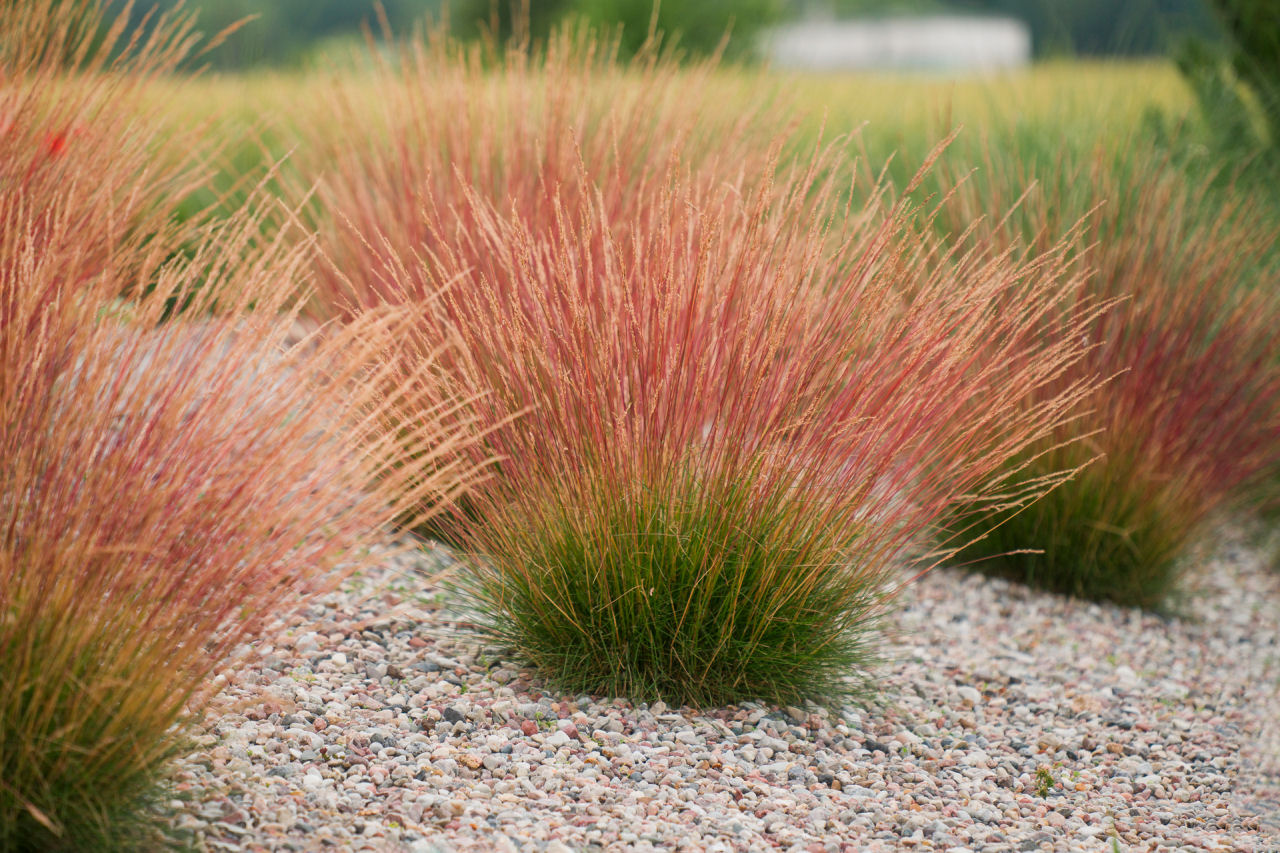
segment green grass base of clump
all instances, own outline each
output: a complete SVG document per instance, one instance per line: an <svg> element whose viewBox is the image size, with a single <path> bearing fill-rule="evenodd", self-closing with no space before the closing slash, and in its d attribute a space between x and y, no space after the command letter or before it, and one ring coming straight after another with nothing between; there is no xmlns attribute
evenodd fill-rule
<svg viewBox="0 0 1280 853"><path fill-rule="evenodd" d="M881 603L874 582L835 561L843 550L822 530L807 529L804 514L752 513L745 508L746 493L726 491L714 496L694 486L673 497L644 492L627 500L616 495L573 510L561 506L514 509L479 546L487 556L459 585L461 593L489 619L489 632L512 647L552 685L567 692L629 697L636 701L663 700L672 705L715 706L750 700L778 702L857 697L874 656L869 640Z"/></svg>
<svg viewBox="0 0 1280 853"><path fill-rule="evenodd" d="M83 851L195 850L192 838L168 825L165 804L175 796L161 776L128 784L104 783L96 777L87 775L80 781L68 776L44 785L37 796L44 808L37 807L45 820L38 819L28 807L29 801L19 802L7 793L0 792L0 850L22 853L75 853Z"/></svg>
<svg viewBox="0 0 1280 853"><path fill-rule="evenodd" d="M1247 534L1252 545L1263 555L1263 559L1273 568L1280 571L1280 475L1272 475L1250 494L1246 508L1248 515Z"/></svg>
<svg viewBox="0 0 1280 853"><path fill-rule="evenodd" d="M1256 490L1257 494L1253 498L1252 503L1255 508L1255 516L1261 524L1274 530L1280 531L1280 473L1276 473L1267 478L1262 487Z"/></svg>
<svg viewBox="0 0 1280 853"><path fill-rule="evenodd" d="M7 693L0 701L0 850L19 852L95 851L181 849L189 845L160 818L166 803L176 796L168 784L168 763L193 749L184 726L176 724L183 697L135 688L141 676L131 655L111 654L112 638L129 635L128 629L115 625L116 630L96 635L80 634L73 641L90 644L73 648L49 636L24 648L7 647L9 654L0 664L0 681ZM46 666L58 668L55 677Z"/></svg>
<svg viewBox="0 0 1280 853"><path fill-rule="evenodd" d="M1197 519L1174 488L1104 456L1036 502L1017 512L996 513L984 526L996 525L989 535L961 550L955 561L977 571L1013 580L1036 588L1085 599L1155 610L1167 609L1177 596L1181 571L1181 555L1191 536ZM1053 461L1045 462L1046 470L1052 470Z"/></svg>

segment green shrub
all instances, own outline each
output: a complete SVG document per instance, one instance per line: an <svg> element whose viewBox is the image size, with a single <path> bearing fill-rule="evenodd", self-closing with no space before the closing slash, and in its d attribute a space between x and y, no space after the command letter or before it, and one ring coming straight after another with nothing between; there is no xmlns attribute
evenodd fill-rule
<svg viewBox="0 0 1280 853"><path fill-rule="evenodd" d="M1217 151L1235 160L1260 158L1268 169L1280 169L1280 18L1272 0L1212 0L1211 5L1222 27L1226 41L1223 47L1193 41L1185 45L1178 57L1178 65L1195 95Z"/></svg>

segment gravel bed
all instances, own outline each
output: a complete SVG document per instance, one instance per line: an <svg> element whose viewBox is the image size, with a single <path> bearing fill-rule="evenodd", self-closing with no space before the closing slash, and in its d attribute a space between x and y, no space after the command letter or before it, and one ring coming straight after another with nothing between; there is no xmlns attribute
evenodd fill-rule
<svg viewBox="0 0 1280 853"><path fill-rule="evenodd" d="M1199 564L1196 593L1178 619L1083 603L960 572L934 571L908 589L890 623L892 660L882 668L883 705L865 709L744 705L698 712L609 698L550 694L499 650L480 646L457 631L432 577L451 560L443 547L393 558L293 620L276 640L255 649L220 699L193 754L181 764L175 825L191 830L204 850L566 851L571 850L1075 850L1274 850L1280 847L1277 627L1280 623L1280 576L1237 534Z"/></svg>

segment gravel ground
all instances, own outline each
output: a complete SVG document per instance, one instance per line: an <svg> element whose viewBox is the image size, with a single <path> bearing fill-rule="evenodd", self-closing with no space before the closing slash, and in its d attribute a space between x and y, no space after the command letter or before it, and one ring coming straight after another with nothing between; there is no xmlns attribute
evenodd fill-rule
<svg viewBox="0 0 1280 853"><path fill-rule="evenodd" d="M612 849L787 850L1280 850L1280 755L1277 644L1280 578L1238 534L1201 565L1186 615L1173 619L1035 593L998 580L936 570L908 589L891 623L893 661L882 668L885 704L871 709L774 708L748 704L699 712L614 699L546 694L530 673L457 633L430 577L450 561L443 548L394 558L293 620L273 644L255 649L209 719L198 751L181 765L177 825L193 830L202 850L568 851Z"/></svg>

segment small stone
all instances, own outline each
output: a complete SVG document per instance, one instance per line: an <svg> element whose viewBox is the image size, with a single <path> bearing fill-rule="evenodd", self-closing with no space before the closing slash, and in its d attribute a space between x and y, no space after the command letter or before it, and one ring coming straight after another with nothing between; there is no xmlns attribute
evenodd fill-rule
<svg viewBox="0 0 1280 853"><path fill-rule="evenodd" d="M529 736L536 734L538 730L538 726L535 721L526 719L521 724L521 730L524 735Z"/></svg>
<svg viewBox="0 0 1280 853"><path fill-rule="evenodd" d="M1056 736L1050 733L1047 732L1040 734L1037 740L1037 747L1042 750L1049 751L1055 751L1062 746L1062 741Z"/></svg>

